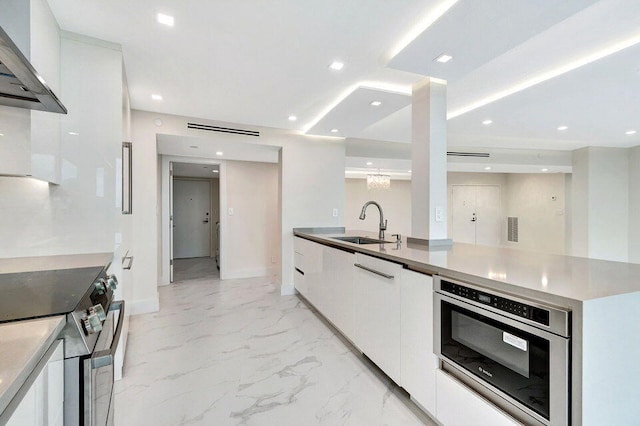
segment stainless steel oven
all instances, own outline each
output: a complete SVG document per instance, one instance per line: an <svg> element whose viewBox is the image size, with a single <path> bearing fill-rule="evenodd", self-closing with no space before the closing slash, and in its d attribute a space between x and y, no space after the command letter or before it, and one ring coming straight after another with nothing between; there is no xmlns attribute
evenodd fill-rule
<svg viewBox="0 0 640 426"><path fill-rule="evenodd" d="M524 423L540 425L565 425L570 423L570 339L571 311L545 305L474 285L436 276L434 280L434 321L435 325L434 350L441 360L442 368Z"/></svg>

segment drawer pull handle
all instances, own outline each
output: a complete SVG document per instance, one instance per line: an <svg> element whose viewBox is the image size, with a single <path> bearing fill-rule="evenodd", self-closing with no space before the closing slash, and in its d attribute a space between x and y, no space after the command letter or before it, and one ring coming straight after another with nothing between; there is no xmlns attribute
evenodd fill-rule
<svg viewBox="0 0 640 426"><path fill-rule="evenodd" d="M354 266L364 270L383 277L387 279L394 279L394 276L378 271L356 263Z"/></svg>
<svg viewBox="0 0 640 426"><path fill-rule="evenodd" d="M298 268L295 268L296 271L300 273L300 274L304 276L305 274L303 271Z"/></svg>

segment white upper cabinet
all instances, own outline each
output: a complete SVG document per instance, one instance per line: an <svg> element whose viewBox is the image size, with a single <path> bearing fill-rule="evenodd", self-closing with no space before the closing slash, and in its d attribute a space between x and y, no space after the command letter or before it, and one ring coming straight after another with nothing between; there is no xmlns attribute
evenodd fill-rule
<svg viewBox="0 0 640 426"><path fill-rule="evenodd" d="M60 114L5 106L0 106L0 169L0 175L32 176L42 180L54 183L60 183ZM54 93L60 97L61 79L60 54L60 29L46 1L42 0L31 0L19 2L8 0L0 0L0 24Z"/></svg>

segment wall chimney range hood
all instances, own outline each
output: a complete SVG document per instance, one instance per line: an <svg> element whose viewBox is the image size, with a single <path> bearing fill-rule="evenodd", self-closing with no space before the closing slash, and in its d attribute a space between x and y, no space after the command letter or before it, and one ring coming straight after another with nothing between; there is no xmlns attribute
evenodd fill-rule
<svg viewBox="0 0 640 426"><path fill-rule="evenodd" d="M1 105L66 114L67 110L56 96L3 29L0 26L0 105Z"/></svg>

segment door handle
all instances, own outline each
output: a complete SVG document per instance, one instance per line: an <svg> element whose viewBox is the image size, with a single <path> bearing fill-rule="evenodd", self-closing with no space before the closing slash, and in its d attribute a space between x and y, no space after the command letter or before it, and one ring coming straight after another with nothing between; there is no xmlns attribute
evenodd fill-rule
<svg viewBox="0 0 640 426"><path fill-rule="evenodd" d="M202 222L204 223L209 223L209 220L207 219Z"/></svg>
<svg viewBox="0 0 640 426"><path fill-rule="evenodd" d="M476 214L474 212L471 219L471 222L476 222L477 220Z"/></svg>
<svg viewBox="0 0 640 426"><path fill-rule="evenodd" d="M116 301L111 304L109 311L119 311L118 323L113 338L111 348L96 352L91 358L91 365L92 369L95 369L107 366L113 363L115 355L118 345L125 317L125 300L121 301Z"/></svg>

